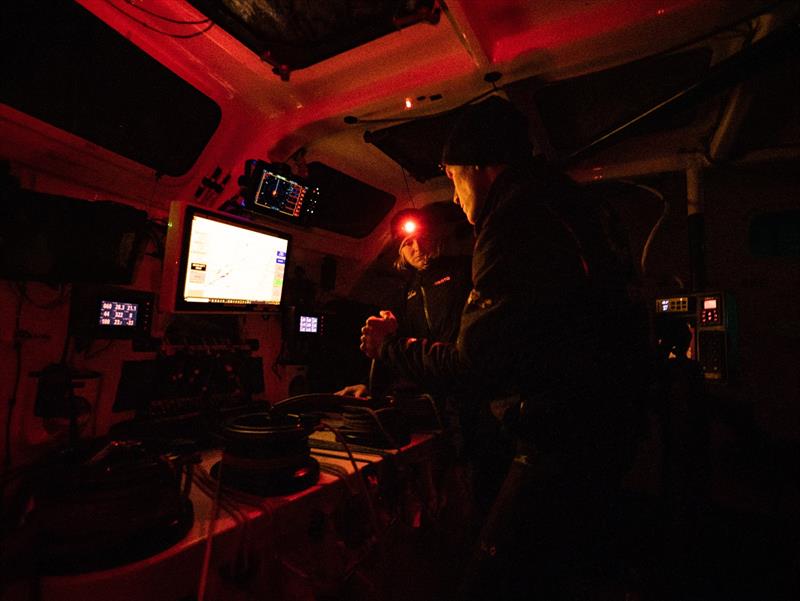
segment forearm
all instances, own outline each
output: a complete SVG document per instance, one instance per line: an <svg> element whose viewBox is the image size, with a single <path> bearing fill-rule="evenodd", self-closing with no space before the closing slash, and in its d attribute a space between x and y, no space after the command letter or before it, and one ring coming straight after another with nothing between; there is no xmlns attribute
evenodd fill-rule
<svg viewBox="0 0 800 601"><path fill-rule="evenodd" d="M392 337L384 341L381 350L381 360L395 372L398 376L412 380L431 390L455 390L465 385L469 371L466 367L456 344L438 342L422 339Z"/></svg>

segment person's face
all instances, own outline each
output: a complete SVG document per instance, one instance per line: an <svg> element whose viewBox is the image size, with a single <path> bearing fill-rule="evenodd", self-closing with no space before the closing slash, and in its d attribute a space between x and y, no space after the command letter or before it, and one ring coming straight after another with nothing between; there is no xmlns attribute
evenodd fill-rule
<svg viewBox="0 0 800 601"><path fill-rule="evenodd" d="M489 187L484 176L483 170L475 166L455 165L445 165L445 173L454 184L454 194L453 201L460 206L470 224L474 225L487 197Z"/></svg>
<svg viewBox="0 0 800 601"><path fill-rule="evenodd" d="M432 244L426 237L420 236L414 236L406 238L401 244L400 252L406 263L418 271L424 270L427 266L429 262L432 248Z"/></svg>

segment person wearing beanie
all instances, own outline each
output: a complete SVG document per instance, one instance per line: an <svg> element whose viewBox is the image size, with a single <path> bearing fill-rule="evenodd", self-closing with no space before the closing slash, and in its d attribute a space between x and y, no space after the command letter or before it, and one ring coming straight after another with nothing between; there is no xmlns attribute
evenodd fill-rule
<svg viewBox="0 0 800 601"><path fill-rule="evenodd" d="M471 287L471 255L462 253L457 242L460 231L467 225L461 212L449 202L435 202L418 209L408 209L398 212L392 220L391 235L398 249L394 267L405 278L405 288L394 309L383 311L398 322L399 332L405 337L423 338L443 342L454 342L458 333L461 313ZM370 393L364 384L349 385L335 394L362 397Z"/></svg>
<svg viewBox="0 0 800 601"><path fill-rule="evenodd" d="M484 525L458 597L468 599L573 598L600 567L609 550L601 544L611 535L606 529L622 475L628 468L642 428L641 404L650 375L650 353L646 313L637 294L633 263L609 234L616 228L610 212L569 178L533 156L526 119L508 100L495 95L468 108L456 122L443 150L442 164L454 187L454 199L477 233L472 263L472 289L462 315L457 342L446 344L429 340L403 338L390 318L370 318L362 331L361 348L369 357L376 357L411 379L438 382L438 386L463 391L487 405L516 439L516 454Z"/></svg>

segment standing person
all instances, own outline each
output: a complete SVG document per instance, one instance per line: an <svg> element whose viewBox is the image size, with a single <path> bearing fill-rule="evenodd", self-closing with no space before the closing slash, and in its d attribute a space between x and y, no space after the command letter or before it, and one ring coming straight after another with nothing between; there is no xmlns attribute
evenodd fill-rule
<svg viewBox="0 0 800 601"><path fill-rule="evenodd" d="M458 335L462 312L471 288L471 254L464 254L463 233L467 230L470 251L472 246L472 234L463 212L451 202L434 202L423 207L399 212L392 221L392 235L398 242L398 255L393 266L407 278L405 289L396 309L399 319L390 311L382 313L386 318L398 320L397 335L403 338L413 338L454 344ZM471 501L479 514L485 515L501 483L506 468L513 454L513 445L486 407L476 402L468 391L442 387L437 379L421 381L406 378L400 385L431 393L446 410L455 452L466 461ZM362 397L368 393L366 384L355 384L340 390L335 394ZM390 365L383 368L392 371Z"/></svg>
<svg viewBox="0 0 800 601"><path fill-rule="evenodd" d="M484 526L460 596L464 598L559 598L579 595L576 584L591 577L603 554L600 545L617 485L630 460L640 423L636 405L642 401L649 367L646 313L634 293L635 271L608 212L566 176L533 159L525 118L507 100L494 96L467 109L455 125L443 151L444 168L455 189L454 199L478 234L472 261L472 290L462 316L457 342L449 344L397 336L397 324L390 318L370 318L362 331L362 350L413 379L471 391L514 431L517 452Z"/></svg>
<svg viewBox="0 0 800 601"><path fill-rule="evenodd" d="M392 236L398 246L398 253L393 267L403 275L406 281L402 296L391 310L383 313L397 320L399 332L402 336L449 342L454 342L458 334L461 313L471 288L471 256L460 251L456 239L460 229L467 225L462 212L448 202L434 202L420 209L410 209L399 212L392 221ZM335 394L362 397L369 393L365 384L354 384L346 387Z"/></svg>

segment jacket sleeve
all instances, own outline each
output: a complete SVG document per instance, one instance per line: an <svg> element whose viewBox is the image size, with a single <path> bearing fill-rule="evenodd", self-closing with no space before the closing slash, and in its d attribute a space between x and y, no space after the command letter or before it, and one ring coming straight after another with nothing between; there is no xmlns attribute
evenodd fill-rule
<svg viewBox="0 0 800 601"><path fill-rule="evenodd" d="M445 343L423 339L394 337L385 341L381 351L381 360L392 368L397 375L417 382L424 388L432 392L443 390L453 390L461 387L465 382L464 374L469 372L464 365L456 343Z"/></svg>

